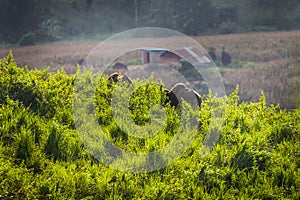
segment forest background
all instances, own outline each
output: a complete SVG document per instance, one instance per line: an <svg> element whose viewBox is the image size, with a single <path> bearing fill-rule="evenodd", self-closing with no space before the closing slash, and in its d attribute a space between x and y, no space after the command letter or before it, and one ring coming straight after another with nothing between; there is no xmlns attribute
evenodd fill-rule
<svg viewBox="0 0 300 200"><path fill-rule="evenodd" d="M13 0L0 0L0 44L12 44L29 45L44 42L69 39L105 37L118 32L138 27L152 26L168 28L179 31L188 35L221 34L264 31L295 30L300 28L300 2L296 0L242 0L238 1L232 0L187 0L183 1L177 0L72 0L29 0L25 1Z"/></svg>

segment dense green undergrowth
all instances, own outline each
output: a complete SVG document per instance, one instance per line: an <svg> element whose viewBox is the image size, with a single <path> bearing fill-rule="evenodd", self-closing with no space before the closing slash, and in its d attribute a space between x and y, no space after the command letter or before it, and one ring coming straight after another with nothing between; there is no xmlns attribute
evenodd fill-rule
<svg viewBox="0 0 300 200"><path fill-rule="evenodd" d="M46 70L28 70L17 66L11 53L0 61L0 199L143 199L299 199L300 195L300 108L290 111L280 110L278 106L266 106L265 99L263 93L259 102L239 102L238 89L225 99L226 103L226 113L219 140L209 154L204 157L200 156L202 141L208 129L211 118L211 109L210 105L219 99L210 95L204 96L199 115L199 121L201 125L199 132L186 152L174 162L161 170L147 173L132 173L119 171L104 165L92 156L85 148L76 129L72 112L72 101L74 89L74 82L78 73L74 75L68 75L62 71L55 73L50 73ZM95 102L95 110L98 121L105 131L107 138L122 149L138 152L150 152L163 146L171 140L178 128L178 119L179 111L167 105L163 108L167 114L166 123L158 134L146 139L133 137L119 128L113 118L110 99L112 94L113 88L105 78L100 78L97 83ZM151 121L148 110L150 106L165 101L157 84L146 84L139 88L134 96L130 101L130 115L137 125L144 125ZM85 77L93 77L87 71ZM116 177L116 182L111 182L112 177Z"/></svg>

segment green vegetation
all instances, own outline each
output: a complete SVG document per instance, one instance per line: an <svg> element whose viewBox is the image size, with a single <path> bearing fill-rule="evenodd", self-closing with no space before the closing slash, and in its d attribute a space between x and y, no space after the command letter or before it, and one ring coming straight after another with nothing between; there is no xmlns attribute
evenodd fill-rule
<svg viewBox="0 0 300 200"><path fill-rule="evenodd" d="M12 54L0 60L0 198L7 199L299 199L300 195L300 108L288 112L273 105L267 106L263 93L259 102L239 103L238 88L226 99L226 115L219 140L210 153L205 158L200 156L203 139L208 130L208 126L211 120L211 104L220 100L209 94L205 96L201 107L199 119L201 123L201 128L192 144L184 154L172 164L160 170L148 173L133 173L118 171L105 166L94 158L84 147L75 128L72 108L73 84L79 72L73 75L67 75L63 70L52 74L46 70L29 70L25 68L19 68L14 61ZM107 132L107 138L123 149L134 151L143 151L148 152L161 147L172 138L176 130L178 111L168 106L164 107L168 117L166 126L159 135L141 140L122 132L113 120L110 105L110 98L113 86L109 84L105 78L100 78L97 83L97 91L95 101L95 109L98 121ZM131 115L135 122L142 125L148 123L150 116L142 114L148 112L149 107L148 100L154 105L164 98L156 84L146 84L139 88L130 101ZM92 78L90 72L85 72L85 76ZM150 94L145 99L145 94Z"/></svg>

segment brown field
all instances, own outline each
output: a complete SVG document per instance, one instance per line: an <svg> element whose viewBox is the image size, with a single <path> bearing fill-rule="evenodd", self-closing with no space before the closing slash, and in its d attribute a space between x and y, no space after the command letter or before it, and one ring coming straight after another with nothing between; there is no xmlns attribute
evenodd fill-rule
<svg viewBox="0 0 300 200"><path fill-rule="evenodd" d="M300 106L300 31L292 31L288 32L279 32L257 33L237 34L210 36L201 36L193 38L206 49L210 47L215 47L218 58L223 45L232 57L232 63L229 67L224 67L217 61L216 63L220 70L228 93L232 91L238 83L240 90L241 100L246 100L257 101L262 91L264 91L268 103L280 104L282 108L294 108ZM60 42L31 46L7 48L2 48L0 52L0 57L5 56L11 50L19 66L27 66L30 68L36 68L43 69L49 66L51 71L55 71L62 68L69 73L76 71L76 65L78 60L88 55L91 50L98 45L100 41L95 41L89 40L87 41L82 41Z"/></svg>

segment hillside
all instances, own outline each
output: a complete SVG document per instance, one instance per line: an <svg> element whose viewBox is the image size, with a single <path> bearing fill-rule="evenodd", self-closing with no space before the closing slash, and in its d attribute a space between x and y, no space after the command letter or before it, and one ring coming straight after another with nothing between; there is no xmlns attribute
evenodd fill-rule
<svg viewBox="0 0 300 200"><path fill-rule="evenodd" d="M204 95L200 110L193 111L189 115L197 116L197 120L201 125L192 142L184 153L173 162L158 170L141 173L117 170L115 166L125 157L118 152L101 152L96 143L93 151L84 147L86 140L82 140L81 127L89 126L89 121L78 121L77 117L92 115L97 118L97 122L104 132L108 142L102 145L114 144L127 152L140 152L149 153L164 147L177 136L178 127L182 125L178 120L182 112L166 104L162 109L166 114L166 122L163 126L157 125L158 133L150 137L140 138L132 136L133 132L122 129L117 124L113 115L110 102L114 86L109 83L105 77L95 80L89 71L81 75L77 73L68 75L63 71L52 73L47 70L30 70L18 67L12 55L12 53L0 60L0 199L300 199L300 108L291 111L281 110L279 106L267 105L265 94L261 94L258 102L240 102L238 87L227 98L218 98L211 95ZM151 123L149 108L163 100L160 88L149 79L150 83L140 87L129 100L131 119L140 126ZM79 100L76 95L76 83L82 86L81 90L86 91L87 96L92 102L86 101L90 109L74 116L73 103ZM202 149L210 142L203 139L217 131L220 136L209 153ZM214 111L226 110L220 117L222 124L214 123ZM156 160L145 160L158 166L169 158L163 156ZM112 161L108 163L100 162L97 152ZM98 137L93 133L85 133L87 137ZM94 96L87 92L97 90ZM177 151L182 147L177 145L173 152ZM184 133L190 134L188 126ZM35 56L39 58L39 50Z"/></svg>

